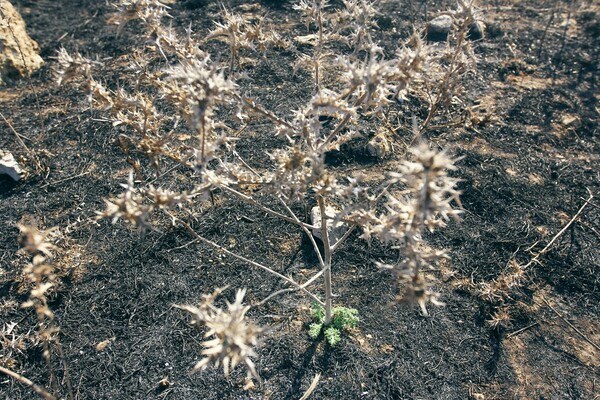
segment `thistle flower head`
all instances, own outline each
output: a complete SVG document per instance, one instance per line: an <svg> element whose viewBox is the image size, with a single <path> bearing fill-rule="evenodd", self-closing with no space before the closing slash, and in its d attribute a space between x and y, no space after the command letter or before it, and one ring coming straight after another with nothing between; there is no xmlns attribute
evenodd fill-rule
<svg viewBox="0 0 600 400"><path fill-rule="evenodd" d="M58 52L56 59L58 65L55 67L54 72L57 78L57 85L81 77L88 79L90 79L92 66L98 63L84 57L79 52L72 55L67 52L67 50L61 47Z"/></svg>
<svg viewBox="0 0 600 400"><path fill-rule="evenodd" d="M429 290L428 285L422 270L429 268L437 261L445 257L445 252L428 248L423 242L422 233L425 228L432 230L444 226L448 218L456 216L461 212L452 206L453 201L460 205L456 185L459 181L448 176L448 171L455 169L454 162L444 151L439 152L429 148L424 142L411 149L414 161L405 161L398 166L398 171L391 173L387 185L399 183L404 184L405 189L395 194L389 194L385 206L388 212L373 219L364 237L375 234L383 241L396 243L403 257L400 262L392 265L377 263L380 268L391 270L401 284L405 286L404 293L400 300L418 303L424 315L427 315L426 303L440 304L435 293Z"/></svg>
<svg viewBox="0 0 600 400"><path fill-rule="evenodd" d="M51 241L54 236L56 236L58 228L54 227L46 230L41 230L33 226L18 224L17 226L20 231L20 241L25 251L32 255L42 254L45 257L52 257L52 252L57 248Z"/></svg>
<svg viewBox="0 0 600 400"><path fill-rule="evenodd" d="M224 7L222 15L224 22L215 22L215 27L208 35L206 39L208 40L217 38L232 43L235 41L236 48L247 47L252 47L252 42L246 33L251 30L251 26L241 15L233 13Z"/></svg>
<svg viewBox="0 0 600 400"><path fill-rule="evenodd" d="M391 201L387 203L390 212L409 213L411 224L419 224L432 230L438 227L443 227L448 219L461 213L460 209L455 209L452 205L453 201L460 205L459 192L456 188L458 180L449 176L447 172L455 169L454 162L444 151L440 152L430 149L426 143L421 143L410 150L415 157L414 161L405 161L400 164L397 172L391 172L388 184L401 183L405 184L407 188L402 199L396 199L390 196Z"/></svg>
<svg viewBox="0 0 600 400"><path fill-rule="evenodd" d="M294 9L301 12L304 16L306 23L307 29L311 23L316 23L320 14L322 10L328 7L328 0L300 0L299 3L293 6Z"/></svg>
<svg viewBox="0 0 600 400"><path fill-rule="evenodd" d="M230 370L241 364L245 365L249 373L256 379L261 380L251 358L257 356L254 348L259 342L259 336L265 330L245 320L246 314L251 307L242 304L246 289L238 289L234 303L227 302L227 311L214 305L214 301L224 289L217 289L210 295L204 295L198 306L183 305L178 307L190 313L192 317L192 324L199 327L204 324L208 329L203 337L210 338L202 343L204 349L201 353L206 357L196 364L194 370L205 370L211 365L218 367L222 365L225 376L229 374Z"/></svg>
<svg viewBox="0 0 600 400"><path fill-rule="evenodd" d="M112 222L114 223L121 218L136 226L143 228L149 226L147 220L152 207L143 205L143 197L139 194L134 186L133 171L131 171L127 183L120 185L126 190L115 199L105 200L106 206L106 210L102 212L98 212L98 218L112 218Z"/></svg>
<svg viewBox="0 0 600 400"><path fill-rule="evenodd" d="M196 59L186 60L181 64L166 70L168 82L163 86L163 92L177 107L195 130L202 119L206 117L210 118L215 107L220 103L226 102L235 91L236 86L233 81L226 79L222 71L217 70L215 66L210 64L209 56L202 59Z"/></svg>
<svg viewBox="0 0 600 400"><path fill-rule="evenodd" d="M118 25L120 31L129 21L139 19L148 24L157 26L160 25L160 21L164 16L169 16L168 11L169 7L158 0L118 0L113 5L117 11L109 20L109 24Z"/></svg>

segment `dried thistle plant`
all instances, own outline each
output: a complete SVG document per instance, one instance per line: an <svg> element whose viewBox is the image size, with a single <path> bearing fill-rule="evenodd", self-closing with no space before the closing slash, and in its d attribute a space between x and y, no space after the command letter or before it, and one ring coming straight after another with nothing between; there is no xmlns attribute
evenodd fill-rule
<svg viewBox="0 0 600 400"><path fill-rule="evenodd" d="M133 175L133 170L129 175L127 183L120 185L126 190L116 198L105 200L106 208L103 212L97 212L97 219L111 218L113 223L120 219L122 219L143 230L152 228L148 220L153 211L158 209L165 208L172 209L190 200L190 198L187 193L178 193L171 191L150 186L143 190L136 190Z"/></svg>
<svg viewBox="0 0 600 400"><path fill-rule="evenodd" d="M150 206L143 206L144 199L140 194L136 192L134 185L133 173L131 171L127 183L121 185L125 190L118 198L110 200L105 200L106 206L105 211L98 213L98 218L112 218L113 224L119 219L123 219L143 229L149 226L147 220L151 210Z"/></svg>
<svg viewBox="0 0 600 400"><path fill-rule="evenodd" d="M30 226L18 224L17 226L20 231L20 241L23 247L23 251L24 251L32 255L36 255L40 254L46 257L52 257L52 252L57 248L51 241L58 233L58 228L54 227L47 230L40 230L34 226Z"/></svg>
<svg viewBox="0 0 600 400"><path fill-rule="evenodd" d="M57 84L60 85L64 82L67 82L77 78L91 79L91 70L93 66L98 64L98 63L84 57L79 53L75 53L74 55L70 55L67 50L61 47L58 51L58 53L56 57L57 65L54 69L55 75L57 78Z"/></svg>
<svg viewBox="0 0 600 400"><path fill-rule="evenodd" d="M379 13L374 2L363 0L343 0L344 7L336 15L337 19L336 23L340 31L348 30L350 32L345 36L349 37L349 43L354 49L354 55L360 52L367 49L375 43L371 37L371 31L378 28L376 18Z"/></svg>
<svg viewBox="0 0 600 400"><path fill-rule="evenodd" d="M507 328L510 323L511 318L509 313L505 308L501 308L493 312L489 320L486 321L487 325L492 329L496 330L502 328Z"/></svg>
<svg viewBox="0 0 600 400"><path fill-rule="evenodd" d="M251 358L257 356L254 348L258 345L260 336L265 330L246 320L246 314L251 307L243 305L243 300L246 292L245 288L237 291L235 301L231 303L227 302L227 310L223 310L214 304L215 299L220 295L225 288L214 290L212 294L203 296L199 306L182 305L176 306L190 313L192 320L192 324L201 329L205 326L207 330L203 337L210 338L202 343L203 347L202 354L206 357L196 364L194 370L204 370L213 365L217 367L222 366L225 376L228 376L229 372L239 364L243 364L247 369L249 374L260 382L260 377Z"/></svg>
<svg viewBox="0 0 600 400"><path fill-rule="evenodd" d="M24 354L25 350L29 347L28 342L36 340L27 332L19 332L19 325L15 322L5 322L4 325L0 326L0 366L12 369L16 367L18 363L17 359Z"/></svg>
<svg viewBox="0 0 600 400"><path fill-rule="evenodd" d="M53 343L65 363L58 335L59 327L54 324L54 314L48 305L48 291L55 286L58 281L54 266L48 260L53 257L53 253L57 248L52 242L59 234L57 228L51 228L47 230L41 230L33 226L19 224L20 236L20 241L23 246L22 250L31 256L31 262L24 268L24 272L32 285L28 300L21 305L25 308L34 307L38 321L38 335L43 348L43 356L50 374L50 381L55 393L58 393L58 382L55 378L51 358L50 344ZM65 367L64 378L70 398L73 398L73 393L68 372Z"/></svg>
<svg viewBox="0 0 600 400"><path fill-rule="evenodd" d="M229 69L232 74L235 70L236 61L239 63L239 49L246 48L252 49L254 47L253 40L255 35L252 34L254 30L250 23L246 21L242 15L235 14L224 7L222 14L223 22L215 22L215 28L207 35L206 40L216 39L224 41L229 45L230 55L230 60Z"/></svg>
<svg viewBox="0 0 600 400"><path fill-rule="evenodd" d="M425 315L427 302L439 303L426 274L446 254L427 248L422 237L425 231L444 227L449 219L458 216L460 205L456 179L450 176L456 161L443 152L433 151L424 142L412 149L412 159L400 163L381 186L371 186L358 177L342 177L325 164L326 154L357 136L364 117L384 123L385 115L397 102L438 81L446 86L433 88L428 115L421 132L458 91L461 77L468 72L470 44L457 33L457 48L433 49L415 34L389 56L373 39L375 7L365 0L345 0L342 11L330 13L324 0L303 0L297 8L304 13L310 34L302 38L313 50L299 56L314 73L314 94L306 103L298 104L290 116L282 117L243 92L243 81L233 72L241 50L256 47L263 52L268 42L281 39L264 33L262 24L226 11L206 40L220 39L230 46L229 68L213 61L209 53L201 49L205 41L195 39L190 27L183 36L163 25L168 9L158 1L120 1L116 18L122 25L132 19L140 19L153 49L134 55L132 63L133 89L108 90L100 83L88 78L94 106L110 114L114 126L121 130L121 145L128 156L130 147L148 158L158 171L159 159L165 157L186 167L191 190L175 192L144 183L139 165L132 162L141 184L135 188L132 172L121 196L106 201L106 210L98 214L100 218L122 219L141 228L151 228L150 215L159 211L184 228L197 239L221 252L278 277L286 286L266 297L261 303L284 293L299 291L309 296L324 310L323 325L332 322L333 298L332 257L355 229L362 229L362 238L375 238L396 247L402 260L394 265L379 264L391 270L405 290L401 299L419 304ZM299 282L201 235L186 222L169 211L175 207L194 207L194 200L213 193L243 201L304 231L310 240L320 264L320 270L304 282ZM181 306L193 315L194 321L208 326L205 357L196 368L203 369L210 365L222 365L226 373L237 364L245 364L252 375L258 378L252 359L257 336L262 330L244 321L248 307L242 305L243 290L226 311L214 306L214 300L221 291L216 291L197 307ZM251 123L260 118L265 120L286 144L252 155L266 159L261 168L252 168L236 150L237 131L240 123ZM306 221L293 211L294 202L313 200L320 211L320 221ZM184 128L179 126L180 119L184 120L195 137L187 143L180 143L175 139ZM352 45L350 54L337 54L336 41ZM470 17L467 11L461 9L456 13L462 27ZM323 79L323 72L330 65L338 79ZM319 279L324 280L321 295L312 286ZM151 69L150 57L162 61L155 71ZM312 236L317 230L322 246ZM328 227L342 228L334 234Z"/></svg>
<svg viewBox="0 0 600 400"><path fill-rule="evenodd" d="M40 326L40 332L46 342L50 339L52 334L56 333L56 328L48 328L52 323L54 315L48 306L47 295L48 291L56 284L56 277L53 266L46 260L52 257L52 252L57 248L51 241L53 237L58 233L57 228L53 228L46 230L41 230L33 226L28 226L19 224L18 227L20 231L20 241L23 247L22 250L32 256L31 261L25 268L24 272L32 285L29 299L22 306L35 308Z"/></svg>
<svg viewBox="0 0 600 400"><path fill-rule="evenodd" d="M113 5L116 11L110 18L107 23L117 25L119 26L119 33L129 21L140 19L146 24L157 29L161 24L160 22L163 17L169 16L168 11L169 7L159 0L118 0L113 3Z"/></svg>
<svg viewBox="0 0 600 400"><path fill-rule="evenodd" d="M476 285L476 292L479 297L486 302L489 309L489 318L486 322L491 329L497 329L509 327L511 318L510 313L510 306L515 304L515 297L525 278L525 268L515 260L511 260L506 269L499 274L496 278L489 282L482 282Z"/></svg>
<svg viewBox="0 0 600 400"><path fill-rule="evenodd" d="M449 176L447 172L455 169L455 160L449 158L445 152L438 152L430 149L424 142L410 150L416 160L402 162L398 168L398 172L391 172L388 184L402 183L407 187L395 196L390 194L385 205L387 212L378 217L370 224L369 235L377 235L382 241L394 243L400 250L402 261L394 265L378 264L382 268L389 269L397 276L401 283L407 284L408 288L405 295L402 299L418 303L424 315L428 314L425 306L427 302L438 303L436 294L430 291L422 270L429 268L438 260L446 256L444 252L427 249L422 244L422 234L425 229L432 230L444 226L451 217L457 218L461 211L452 206L453 201L460 206L459 193L456 187L458 180Z"/></svg>
<svg viewBox="0 0 600 400"><path fill-rule="evenodd" d="M474 69L477 59L471 42L469 38L469 31L475 22L475 8L474 1L457 0L457 9L449 13L453 21L453 27L449 35L448 41L444 47L430 47L430 59L424 71L423 92L427 93L426 100L429 104L429 111L420 129L421 133L429 129L430 125L440 110L448 111L455 104L462 104L462 96L464 89L462 82L465 75Z"/></svg>
<svg viewBox="0 0 600 400"><path fill-rule="evenodd" d="M519 263L512 259L507 268L494 279L490 282L483 282L478 285L478 293L480 297L496 307L501 306L510 298L512 292L521 285L525 277L525 270Z"/></svg>

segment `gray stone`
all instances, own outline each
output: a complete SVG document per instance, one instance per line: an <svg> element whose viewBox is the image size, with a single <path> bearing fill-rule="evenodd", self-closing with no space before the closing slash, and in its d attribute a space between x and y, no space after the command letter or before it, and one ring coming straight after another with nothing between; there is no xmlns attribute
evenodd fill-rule
<svg viewBox="0 0 600 400"><path fill-rule="evenodd" d="M391 147L389 142L386 136L384 131L381 131L373 137L366 145L366 151L371 157L375 157L379 159L383 159L390 153Z"/></svg>
<svg viewBox="0 0 600 400"><path fill-rule="evenodd" d="M485 32L485 24L481 21L476 21L469 27L468 38L471 40L480 40L484 38Z"/></svg>
<svg viewBox="0 0 600 400"><path fill-rule="evenodd" d="M448 15L442 15L435 18L428 23L427 28L427 39L431 41L443 41L447 40L449 33L452 29L453 21L452 17Z"/></svg>
<svg viewBox="0 0 600 400"><path fill-rule="evenodd" d="M430 21L427 26L427 39L430 41L446 41L453 25L453 18L449 15L442 15L435 18ZM485 24L481 21L477 20L469 27L469 31L467 34L468 38L472 40L479 40L484 38Z"/></svg>

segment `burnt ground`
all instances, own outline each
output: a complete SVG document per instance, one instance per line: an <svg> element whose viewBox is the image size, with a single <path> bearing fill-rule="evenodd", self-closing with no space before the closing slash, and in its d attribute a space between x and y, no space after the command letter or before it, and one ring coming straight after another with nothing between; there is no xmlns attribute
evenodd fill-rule
<svg viewBox="0 0 600 400"><path fill-rule="evenodd" d="M238 261L222 257L197 242L185 231L156 219L158 229L143 235L122 223L90 222L105 205L102 199L119 194L131 168L117 143L118 132L101 112L90 110L84 92L70 85L56 86L51 71L52 59L60 45L104 62L97 75L115 88L122 84L124 57L144 42L134 22L117 37L114 27L105 25L111 9L103 2L83 0L65 2L14 0L48 64L30 79L10 82L0 89L0 110L30 150L21 147L8 123L0 120L0 148L11 151L27 170L20 183L0 182L0 312L3 334L0 363L49 388L49 373L35 339L36 324L32 310L18 308L28 297L22 273L27 260L19 251L17 222L34 223L43 228L58 226L63 234L54 262L62 278L49 303L59 325L64 364L53 346L53 360L63 397L67 394L64 370L67 365L75 399L299 399L317 373L322 375L311 399L595 399L600 391L600 134L598 128L599 9L590 2L492 0L480 2L488 36L475 45L479 67L467 77L463 108L469 108L467 127L440 126L428 133L428 140L462 158L457 169L465 212L462 220L428 237L431 246L448 250L452 258L433 274L446 307L432 308L430 318L421 316L416 307L391 305L397 290L391 279L373 265L375 260L393 259L393 252L375 243L369 246L354 235L336 255L333 267L336 301L359 309L361 322L335 349L308 338L309 298L292 295L249 311L252 321L272 328L258 350L257 365L264 386L244 390L244 371L239 367L226 379L218 369L191 375L191 368L200 358L201 333L189 325L188 317L173 304L196 303L200 295L227 284L226 298L233 298L235 288L247 287L250 304L283 287L281 282ZM196 231L301 281L318 268L308 240L292 227L217 193L213 202L200 205L191 222ZM264 62L248 67L247 90L282 116L311 94L306 74L290 75L289 55L274 53ZM451 1L384 1L379 22L383 47L390 47L439 11L452 8ZM402 109L390 109L390 119L398 123L393 139L397 153L384 160L370 159L356 149L332 156L331 166L343 174L362 169L376 178L386 163L402 156L410 138ZM527 263L547 245L583 206L590 193L596 197L526 272L519 284L506 289L504 299L482 297L480 288L509 274L511 262ZM174 23L184 28L191 24L200 35L211 27L220 7L215 2L187 0L173 4ZM306 31L289 2L262 2L258 9L297 35ZM279 142L257 128L255 136L242 138L237 147L255 164L263 162L264 149L277 147ZM34 399L30 389L3 375L0 379L0 399ZM177 169L156 184L177 188L184 173ZM496 328L487 323L497 311L506 311L511 318ZM313 204L296 204L300 215ZM11 339L21 338L22 347L10 346ZM96 346L109 338L111 342L99 352ZM236 11L241 2L232 1L227 4ZM9 335L6 326L16 322Z"/></svg>

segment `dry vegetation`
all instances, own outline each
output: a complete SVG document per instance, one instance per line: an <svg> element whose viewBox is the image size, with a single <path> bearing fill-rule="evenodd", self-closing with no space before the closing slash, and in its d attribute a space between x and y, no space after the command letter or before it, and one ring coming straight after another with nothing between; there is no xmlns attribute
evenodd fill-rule
<svg viewBox="0 0 600 400"><path fill-rule="evenodd" d="M6 130L31 146L17 149L4 138L0 145L19 154L29 174L17 185L3 180L2 200L8 205L0 268L0 370L9 380L0 382L1 396L26 399L32 392L46 399L142 398L593 398L599 373L598 268L600 234L596 66L585 61L598 54L597 8L587 3L543 9L460 0L441 11L452 23L445 40L429 40L425 23L431 17L427 1L403 5L362 0L213 4L193 1L121 0L89 7L97 12L80 27L87 41L77 42L77 32L43 47L53 58L47 70L31 78L39 88L13 83L0 102L13 107L12 123L5 119ZM532 42L539 67L546 52L552 56L538 78L533 60L500 22L515 9L537 16L548 14ZM19 114L10 90L25 92L32 115ZM87 24L101 30L102 38L92 47ZM35 138L28 137L27 123L37 125ZM211 10L196 25L197 10ZM592 44L580 44L577 35L588 35ZM580 51L569 62L566 48ZM489 36L478 36L484 23ZM580 71L563 69L570 62ZM582 373L566 372L575 365Z"/></svg>

